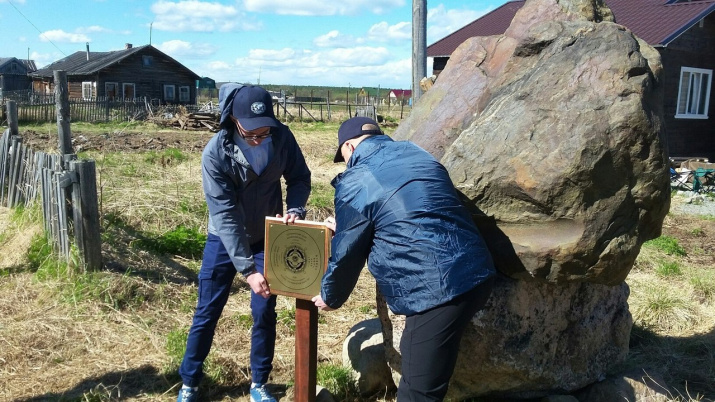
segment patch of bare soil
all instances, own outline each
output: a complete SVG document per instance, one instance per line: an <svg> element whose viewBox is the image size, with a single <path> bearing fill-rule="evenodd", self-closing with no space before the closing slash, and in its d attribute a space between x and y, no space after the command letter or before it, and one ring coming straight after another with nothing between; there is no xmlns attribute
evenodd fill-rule
<svg viewBox="0 0 715 402"><path fill-rule="evenodd" d="M131 152L162 151L168 149L177 149L184 152L201 152L214 133L208 130L168 130L164 131L116 131L109 133L104 133L72 131L72 144L75 152L97 151L102 152ZM31 149L50 151L57 149L58 143L57 133L40 133L29 129L20 133L23 139L23 143L30 145Z"/></svg>

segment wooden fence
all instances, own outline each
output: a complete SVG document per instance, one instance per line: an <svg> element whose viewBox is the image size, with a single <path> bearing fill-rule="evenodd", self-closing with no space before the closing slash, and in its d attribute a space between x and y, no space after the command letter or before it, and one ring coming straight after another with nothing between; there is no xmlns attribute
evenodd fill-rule
<svg viewBox="0 0 715 402"><path fill-rule="evenodd" d="M7 103L8 120L10 128L6 129L0 138L0 203L12 208L22 205L30 205L39 200L42 206L45 233L51 241L56 251L68 259L71 257L71 240L73 240L82 259L80 267L84 270L93 270L101 268L101 244L97 198L95 164L92 160L77 161L76 155L67 153L63 155L35 152L24 144L21 136L17 135L17 112L14 100ZM59 105L61 111L66 107Z"/></svg>
<svg viewBox="0 0 715 402"><path fill-rule="evenodd" d="M169 113L175 112L178 108L183 107L190 111L198 111L199 107L195 105L161 105L157 99L150 99L145 97L128 99L104 97L96 97L92 99L68 98L71 118L73 122L99 122L140 120L160 112ZM40 94L30 91L17 91L9 92L5 91L0 102L15 101L17 105L19 122L52 122L56 120L57 112L55 94Z"/></svg>

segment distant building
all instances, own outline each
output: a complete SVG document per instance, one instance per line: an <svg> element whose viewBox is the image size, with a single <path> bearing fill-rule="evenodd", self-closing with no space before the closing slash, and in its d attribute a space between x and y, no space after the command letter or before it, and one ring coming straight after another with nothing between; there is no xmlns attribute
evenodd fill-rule
<svg viewBox="0 0 715 402"><path fill-rule="evenodd" d="M31 80L28 76L28 74L37 70L34 60L24 60L13 57L0 57L0 93L4 91L8 91L31 90Z"/></svg>
<svg viewBox="0 0 715 402"><path fill-rule="evenodd" d="M33 88L36 92L54 93L54 70L64 70L67 75L70 98L95 99L99 97L131 99L145 97L161 104L196 104L196 82L201 78L182 64L150 45L135 47L128 43L123 50L104 52L90 52L88 43L87 50L76 52L30 74L33 81Z"/></svg>
<svg viewBox="0 0 715 402"><path fill-rule="evenodd" d="M411 105L412 99L412 90L404 90L394 89L389 92L389 105Z"/></svg>

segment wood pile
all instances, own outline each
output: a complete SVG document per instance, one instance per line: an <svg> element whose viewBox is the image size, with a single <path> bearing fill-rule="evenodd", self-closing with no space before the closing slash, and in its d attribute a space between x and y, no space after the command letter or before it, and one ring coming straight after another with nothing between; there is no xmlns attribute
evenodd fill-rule
<svg viewBox="0 0 715 402"><path fill-rule="evenodd" d="M182 107L172 113L156 113L149 119L156 124L168 127L175 127L181 130L209 130L213 132L219 131L219 115L208 112L197 112L191 113Z"/></svg>

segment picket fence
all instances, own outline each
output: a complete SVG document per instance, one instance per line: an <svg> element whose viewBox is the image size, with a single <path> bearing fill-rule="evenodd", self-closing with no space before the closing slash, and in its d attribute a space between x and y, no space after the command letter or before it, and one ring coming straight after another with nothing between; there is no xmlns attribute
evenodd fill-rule
<svg viewBox="0 0 715 402"><path fill-rule="evenodd" d="M45 234L53 245L55 251L69 261L72 257L72 239L76 245L82 260L79 265L82 270L93 270L101 267L101 243L99 231L96 191L96 182L94 161L77 161L75 155L67 155L51 154L33 150L24 144L20 135L12 135L12 128L7 128L0 138L0 204L13 208L32 205L36 202L41 202Z"/></svg>

